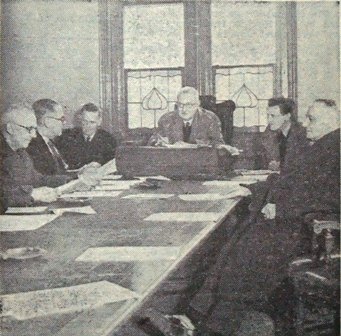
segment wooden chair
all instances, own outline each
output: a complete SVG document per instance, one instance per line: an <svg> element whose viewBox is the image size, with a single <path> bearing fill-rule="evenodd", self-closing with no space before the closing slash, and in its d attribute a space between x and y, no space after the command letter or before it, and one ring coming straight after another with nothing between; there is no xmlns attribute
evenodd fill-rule
<svg viewBox="0 0 341 336"><path fill-rule="evenodd" d="M314 335L339 335L340 323L340 299L339 295L340 287L340 246L339 239L340 223L337 221L322 221L314 220L310 223L312 226L312 253L310 257L298 259L291 263L289 271L289 275L294 285L294 289L297 300L295 328L297 336Z"/></svg>

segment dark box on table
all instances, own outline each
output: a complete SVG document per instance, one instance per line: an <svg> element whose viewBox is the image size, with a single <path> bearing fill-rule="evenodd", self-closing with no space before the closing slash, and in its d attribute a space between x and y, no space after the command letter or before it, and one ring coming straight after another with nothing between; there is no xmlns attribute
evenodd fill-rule
<svg viewBox="0 0 341 336"><path fill-rule="evenodd" d="M168 177L187 179L204 177L213 178L219 176L224 176L231 169L232 157L224 150L204 147L200 148L174 148L160 147L138 146L122 146L117 149L116 156L116 164L118 173L127 177L142 176L149 176L162 175Z"/></svg>

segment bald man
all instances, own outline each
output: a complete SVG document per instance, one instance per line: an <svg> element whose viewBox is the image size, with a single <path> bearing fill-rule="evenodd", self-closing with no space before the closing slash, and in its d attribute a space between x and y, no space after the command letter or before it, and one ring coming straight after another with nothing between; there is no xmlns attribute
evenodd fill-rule
<svg viewBox="0 0 341 336"><path fill-rule="evenodd" d="M31 140L36 137L37 122L33 111L30 106L20 105L11 105L2 117L0 142L1 158L1 209L3 213L8 206L27 206L31 205L35 202L51 202L56 200L57 194L53 188L65 183L65 177L43 175L36 171L34 167L31 159L25 149L27 148Z"/></svg>

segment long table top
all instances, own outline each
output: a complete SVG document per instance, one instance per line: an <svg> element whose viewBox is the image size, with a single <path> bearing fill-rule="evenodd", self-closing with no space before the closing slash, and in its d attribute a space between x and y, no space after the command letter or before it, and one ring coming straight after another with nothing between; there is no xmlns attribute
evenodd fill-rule
<svg viewBox="0 0 341 336"><path fill-rule="evenodd" d="M1 275L0 282L2 295L66 287L103 281L116 284L136 293L136 298L77 310L19 320L12 316L2 317L0 329L3 336L83 335L81 336L109 335L137 309L163 282L176 267L218 227L241 198L230 199L215 197L205 200L187 201L180 199L177 195L204 194L226 194L232 187L227 183L205 183L197 181L163 181L160 188L156 190L140 190L132 188L123 191L116 197L95 198L91 200L91 205L97 213L93 215L73 214L67 213L34 231L1 232L1 250L27 246L37 246L46 250L48 254L43 257L24 261L12 260L1 260ZM174 247L165 251L165 255L153 260L130 260L122 261L91 259L85 261L75 260L89 248L104 247L121 247ZM146 194L170 194L169 198L125 198L126 195ZM147 217L161 212L170 213L163 218L154 220L146 220ZM179 213L194 213L181 220ZM212 218L203 218L199 213L210 213ZM167 256L167 251L171 251L172 256Z"/></svg>

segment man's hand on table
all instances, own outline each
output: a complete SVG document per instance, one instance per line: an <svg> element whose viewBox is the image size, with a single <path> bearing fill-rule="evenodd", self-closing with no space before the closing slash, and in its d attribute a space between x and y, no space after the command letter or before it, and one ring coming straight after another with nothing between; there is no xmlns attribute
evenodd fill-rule
<svg viewBox="0 0 341 336"><path fill-rule="evenodd" d="M217 145L216 149L221 149L225 150L231 154L232 156L236 156L240 154L242 151L235 147L229 145L223 144Z"/></svg>
<svg viewBox="0 0 341 336"><path fill-rule="evenodd" d="M263 213L265 218L268 219L274 219L276 215L276 205L272 203L267 203L263 208L261 212L262 213Z"/></svg>
<svg viewBox="0 0 341 336"><path fill-rule="evenodd" d="M280 169L280 162L278 161L273 160L269 163L268 168L270 170L275 171L279 171Z"/></svg>
<svg viewBox="0 0 341 336"><path fill-rule="evenodd" d="M226 195L230 198L240 197L244 197L248 196L252 194L250 190L248 188L241 186L240 186Z"/></svg>
<svg viewBox="0 0 341 336"><path fill-rule="evenodd" d="M78 174L78 177L79 181L90 187L95 186L99 183L103 176L100 172L100 167L102 166L98 163L96 162L92 162L88 164L84 166L83 166Z"/></svg>
<svg viewBox="0 0 341 336"><path fill-rule="evenodd" d="M41 187L37 188L34 188L32 191L31 195L35 202L39 202L50 203L56 201L58 196L57 190L52 188L46 187Z"/></svg>

